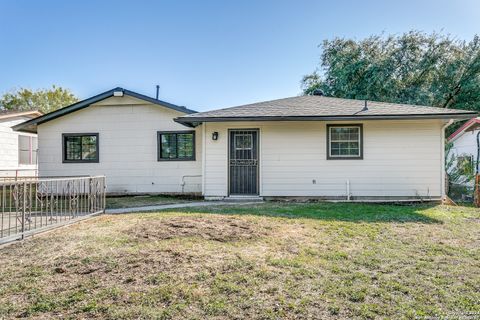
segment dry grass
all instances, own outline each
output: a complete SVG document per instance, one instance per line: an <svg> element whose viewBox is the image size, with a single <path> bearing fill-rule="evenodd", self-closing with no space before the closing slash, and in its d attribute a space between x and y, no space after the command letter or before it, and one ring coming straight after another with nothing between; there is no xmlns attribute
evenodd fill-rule
<svg viewBox="0 0 480 320"><path fill-rule="evenodd" d="M179 203L194 201L199 201L199 199L192 197L185 196L153 195L140 195L138 196L125 196L107 197L106 201L106 205L107 209L118 208L140 207L145 206L149 206Z"/></svg>
<svg viewBox="0 0 480 320"><path fill-rule="evenodd" d="M252 206L187 208L182 212L148 213L98 217L27 241L2 248L0 260L0 318L28 317L93 318L126 319L134 318L247 319L344 318L411 318L427 316L446 316L460 312L480 315L480 215L477 209L461 207L398 206L341 204L286 204L269 203Z"/></svg>

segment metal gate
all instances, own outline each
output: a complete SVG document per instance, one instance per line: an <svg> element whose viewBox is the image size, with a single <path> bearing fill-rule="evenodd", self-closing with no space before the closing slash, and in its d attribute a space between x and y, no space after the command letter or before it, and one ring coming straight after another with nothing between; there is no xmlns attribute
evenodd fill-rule
<svg viewBox="0 0 480 320"><path fill-rule="evenodd" d="M229 195L258 195L258 130L254 129L241 129L239 130L229 130Z"/></svg>

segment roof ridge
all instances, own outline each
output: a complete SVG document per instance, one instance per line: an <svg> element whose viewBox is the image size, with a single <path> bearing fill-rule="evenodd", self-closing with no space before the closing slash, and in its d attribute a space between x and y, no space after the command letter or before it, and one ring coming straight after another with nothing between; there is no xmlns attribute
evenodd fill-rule
<svg viewBox="0 0 480 320"><path fill-rule="evenodd" d="M366 101L375 104L379 104L392 106L408 106L419 107L432 108L443 109L443 108L432 106L417 104L403 103L395 102L383 101L364 99L344 98L328 96L324 96L304 95L306 96L317 97L325 99L339 100L348 101L357 101L363 105L364 101Z"/></svg>

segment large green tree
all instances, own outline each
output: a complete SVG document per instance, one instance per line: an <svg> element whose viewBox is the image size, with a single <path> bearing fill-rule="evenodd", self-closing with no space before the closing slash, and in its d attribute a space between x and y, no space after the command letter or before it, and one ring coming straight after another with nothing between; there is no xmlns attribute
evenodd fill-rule
<svg viewBox="0 0 480 320"><path fill-rule="evenodd" d="M27 110L39 110L45 113L47 113L74 103L78 101L78 99L70 90L53 85L51 88L47 89L33 90L22 88L5 93L0 99L0 109L24 111Z"/></svg>
<svg viewBox="0 0 480 320"><path fill-rule="evenodd" d="M302 81L302 88L307 95L317 89L322 90L325 95L346 98L363 99L434 106L446 108L453 108L473 110L480 110L480 39L477 35L469 42L456 39L448 35L430 34L414 31L399 35L377 35L361 40L338 38L331 40L325 40L321 46L322 51L320 65L317 71L305 76Z"/></svg>

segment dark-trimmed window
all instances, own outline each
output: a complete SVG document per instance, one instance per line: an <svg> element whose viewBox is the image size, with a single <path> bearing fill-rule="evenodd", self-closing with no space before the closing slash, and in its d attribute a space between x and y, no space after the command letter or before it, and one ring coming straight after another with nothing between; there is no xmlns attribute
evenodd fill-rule
<svg viewBox="0 0 480 320"><path fill-rule="evenodd" d="M195 131L160 131L157 133L158 147L158 161L171 160L195 160Z"/></svg>
<svg viewBox="0 0 480 320"><path fill-rule="evenodd" d="M336 125L327 125L327 159L363 159L363 126L360 124Z"/></svg>
<svg viewBox="0 0 480 320"><path fill-rule="evenodd" d="M98 133L70 133L62 135L63 141L63 162L79 163L88 162L99 162L99 137Z"/></svg>

